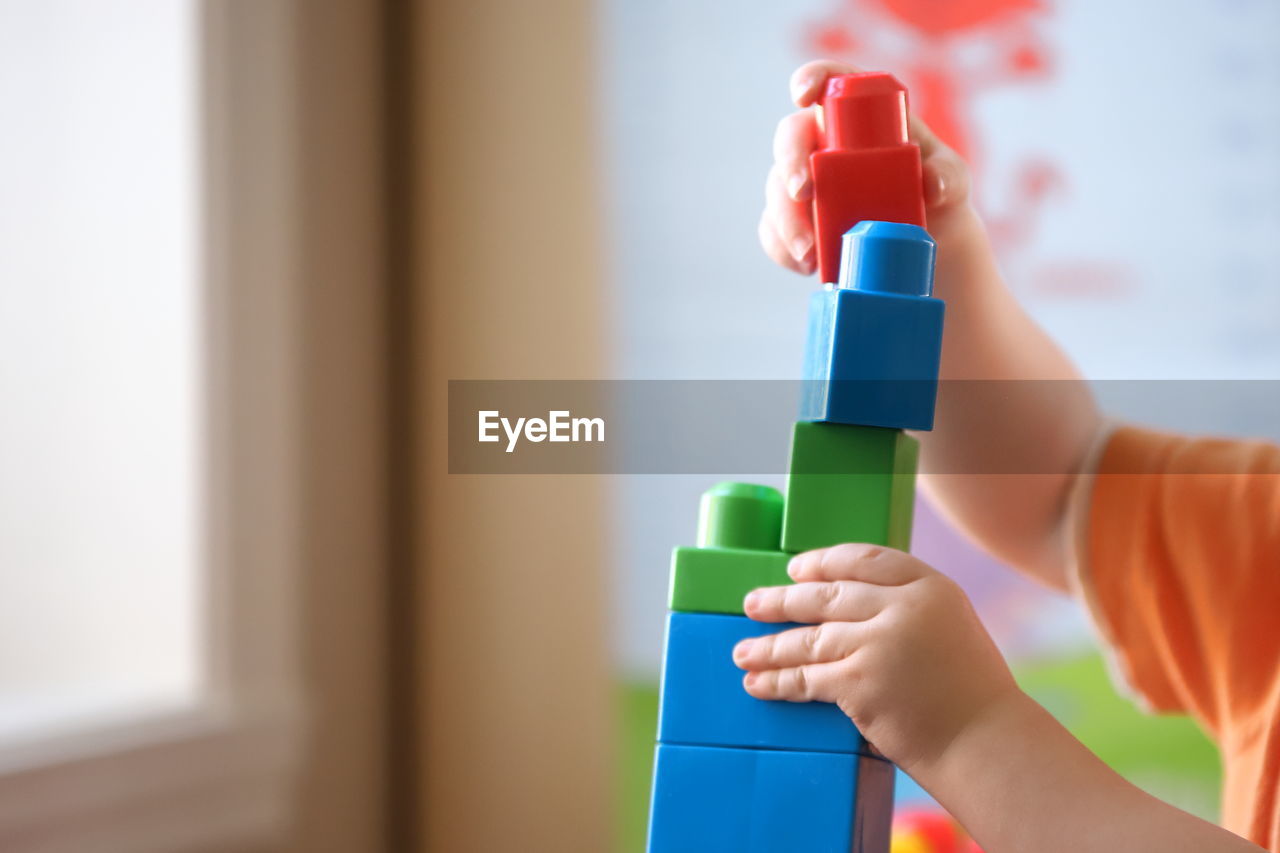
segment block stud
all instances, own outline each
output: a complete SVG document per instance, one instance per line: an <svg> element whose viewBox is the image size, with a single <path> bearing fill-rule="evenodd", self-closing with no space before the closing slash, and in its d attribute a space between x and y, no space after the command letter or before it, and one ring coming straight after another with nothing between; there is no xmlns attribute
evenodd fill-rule
<svg viewBox="0 0 1280 853"><path fill-rule="evenodd" d="M731 548L768 551L779 551L784 501L780 491L767 486L741 483L724 482L715 486L703 494L700 505L697 548Z"/></svg>
<svg viewBox="0 0 1280 853"><path fill-rule="evenodd" d="M936 244L924 228L910 224L874 221L864 221L850 229L843 238L839 288L928 298L932 293Z"/></svg>
<svg viewBox="0 0 1280 853"><path fill-rule="evenodd" d="M873 150L909 144L906 87L891 75L883 72L863 72L829 77L821 102L825 129L825 143L828 148L850 150Z"/></svg>

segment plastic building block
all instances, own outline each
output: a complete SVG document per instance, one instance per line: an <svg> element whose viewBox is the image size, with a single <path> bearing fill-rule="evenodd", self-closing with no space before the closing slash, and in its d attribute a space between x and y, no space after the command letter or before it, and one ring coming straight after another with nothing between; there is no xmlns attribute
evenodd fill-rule
<svg viewBox="0 0 1280 853"><path fill-rule="evenodd" d="M817 292L811 297L800 419L893 428L927 430L933 426L945 307L943 301L931 298L935 243L921 227L896 223L864 221L845 234L840 287Z"/></svg>
<svg viewBox="0 0 1280 853"><path fill-rule="evenodd" d="M848 542L870 543L906 550L910 542L918 443L900 430L802 421L794 425L783 525L782 550L793 553Z"/></svg>
<svg viewBox="0 0 1280 853"><path fill-rule="evenodd" d="M919 808L900 811L893 816L891 853L974 853L982 853L979 847L950 815L938 809Z"/></svg>
<svg viewBox="0 0 1280 853"><path fill-rule="evenodd" d="M935 242L924 228L909 224L871 220L859 223L843 235L839 287L911 297L928 297L932 294L936 249Z"/></svg>
<svg viewBox="0 0 1280 853"><path fill-rule="evenodd" d="M700 503L697 548L677 548L673 554L670 593L670 609L674 611L698 611L742 614L742 598L753 588L790 582L785 569L790 556L779 551L784 498L777 490L766 486L738 483L720 483L704 493Z"/></svg>
<svg viewBox="0 0 1280 853"><path fill-rule="evenodd" d="M852 842L853 812L858 770L856 757L850 755L667 745L657 747L649 853L679 853L683 851L749 851L756 853L791 851L850 851Z"/></svg>
<svg viewBox="0 0 1280 853"><path fill-rule="evenodd" d="M661 744L657 748L648 852L656 853L849 853L853 848L858 756L843 754L721 748Z"/></svg>
<svg viewBox="0 0 1280 853"><path fill-rule="evenodd" d="M888 853L893 788L893 766L877 758L844 754L669 745L657 746L648 852L653 853L826 853Z"/></svg>
<svg viewBox="0 0 1280 853"><path fill-rule="evenodd" d="M672 554L669 609L673 611L742 614L743 597L757 587L784 585L792 582L786 571L791 555L780 551L755 551L742 549L677 547Z"/></svg>
<svg viewBox="0 0 1280 853"><path fill-rule="evenodd" d="M728 548L775 551L779 548L783 503L783 497L777 490L767 486L726 482L715 486L702 495L700 506L697 544L699 548Z"/></svg>
<svg viewBox="0 0 1280 853"><path fill-rule="evenodd" d="M671 613L668 618L660 701L658 740L665 744L707 745L853 753L868 748L858 731L837 706L827 703L794 703L760 700L748 695L741 684L744 674L732 661L732 648L743 638L760 636L795 627L791 624L762 624L742 616L694 613Z"/></svg>
<svg viewBox="0 0 1280 853"><path fill-rule="evenodd" d="M921 226L925 224L921 162L918 146L908 140L906 88L890 74L880 73L840 75L829 79L822 101L824 132L823 146L811 155L811 173L813 178L816 245L820 282L835 283L838 277L842 235L859 222L873 220L907 223Z"/></svg>

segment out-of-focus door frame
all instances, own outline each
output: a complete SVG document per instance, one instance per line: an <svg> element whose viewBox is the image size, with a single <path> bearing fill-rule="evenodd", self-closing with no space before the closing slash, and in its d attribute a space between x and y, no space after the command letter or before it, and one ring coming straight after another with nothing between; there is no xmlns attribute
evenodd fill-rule
<svg viewBox="0 0 1280 853"><path fill-rule="evenodd" d="M461 477L448 474L444 410L448 380L462 378L597 378L605 375L607 304L602 291L596 155L594 2L587 0L530 3L493 0L272 0L291 15L293 111L288 118L292 201L278 211L294 228L287 271L294 283L284 310L297 321L297 431L300 665L306 726L292 831L282 850L327 852L401 851L598 853L610 846L609 684L605 547L606 485L590 477ZM242 26L251 26L256 2L208 0ZM250 70L270 46L242 31L244 55L228 54ZM250 250L266 220L247 216L232 234ZM252 73L229 70L245 104L252 106Z"/></svg>
<svg viewBox="0 0 1280 853"><path fill-rule="evenodd" d="M606 578L606 483L591 477L462 477L448 474L445 425L447 380L465 378L598 378L606 376L607 302L603 293L596 158L596 30L594 0L293 0L296 110L293 121L296 304L299 332L302 593L300 656L309 722L290 851L597 852L610 849L610 718ZM250 17L247 0L208 0ZM252 246L252 223L239 235Z"/></svg>
<svg viewBox="0 0 1280 853"><path fill-rule="evenodd" d="M389 442L390 351L387 339L388 283L388 177L386 170L387 115L384 30L387 3L370 0L291 0L292 43L272 46L245 35L244 50L293 50L290 168L294 185L287 212L293 225L293 313L298 325L297 367L299 506L298 658L305 735L296 777L295 808L285 849L297 853L345 853L390 849L388 694L390 671L387 614L391 553L389 472L402 449ZM229 15L251 17L258 0L208 0L226 6ZM254 57L233 50L234 60L253 63ZM255 81L241 74L241 85L250 90Z"/></svg>
<svg viewBox="0 0 1280 853"><path fill-rule="evenodd" d="M391 527L388 470L399 449L388 442L388 217L383 2L352 0L205 0L211 267L215 283L223 285L221 364L214 371L233 399L228 493L238 497L227 513L240 520L235 549L275 548L268 556L292 565L284 586L249 577L220 592L234 618L279 623L286 632L298 740L290 787L291 813L270 849L298 853L346 853L389 849L388 648L387 608ZM222 663L232 680L259 682L280 668L264 667L260 649L233 643L234 655ZM279 424L264 442L263 419L273 412ZM236 435L251 437L249 445L234 444Z"/></svg>
<svg viewBox="0 0 1280 853"><path fill-rule="evenodd" d="M449 475L447 462L446 397L448 379L605 378L608 307L604 293L596 154L596 4L591 1L418 0L407 27L411 48L409 225L404 253L412 328L411 366L414 501L411 508L415 718L422 725L413 747L417 785L409 825L420 849L453 853L508 851L599 853L610 848L608 611L605 536L607 485L595 477Z"/></svg>
<svg viewBox="0 0 1280 853"><path fill-rule="evenodd" d="M214 371L234 402L228 434L252 439L228 449L232 517L241 519L231 555L273 547L266 557L291 564L285 585L247 578L221 592L233 626L242 619L278 623L287 631L298 744L290 789L291 813L273 849L312 853L383 850L389 838L387 721L388 461L396 451L387 440L388 350L385 337L387 220L383 35L384 3L357 0L206 0L204 18L212 279L224 287L222 362ZM280 667L263 667L262 650L233 643L234 656L222 664L234 680L261 681ZM264 442L263 419L274 412L278 425Z"/></svg>

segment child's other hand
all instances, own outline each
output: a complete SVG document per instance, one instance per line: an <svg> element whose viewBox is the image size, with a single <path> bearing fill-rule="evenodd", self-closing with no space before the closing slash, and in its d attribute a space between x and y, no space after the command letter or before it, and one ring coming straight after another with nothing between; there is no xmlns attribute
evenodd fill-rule
<svg viewBox="0 0 1280 853"><path fill-rule="evenodd" d="M745 614L758 621L818 623L739 643L734 652L734 663L748 671L743 683L750 694L763 700L824 701L836 703L878 749L909 772L920 762L932 762L967 727L1019 691L1005 663L961 589L953 581L906 553L877 546L846 544L797 555L788 570L796 585L756 589L745 598Z"/></svg>
<svg viewBox="0 0 1280 853"><path fill-rule="evenodd" d="M820 101L828 77L862 70L843 63L821 60L805 64L793 73L790 83L791 97L800 109L780 120L774 139L774 163L766 179L766 203L759 225L759 237L767 255L779 265L807 276L816 270L812 205L813 189L809 158L820 142L814 105ZM945 229L945 219L952 211L964 208L969 192L968 170L964 162L913 115L909 124L909 135L921 148L925 202L930 233Z"/></svg>

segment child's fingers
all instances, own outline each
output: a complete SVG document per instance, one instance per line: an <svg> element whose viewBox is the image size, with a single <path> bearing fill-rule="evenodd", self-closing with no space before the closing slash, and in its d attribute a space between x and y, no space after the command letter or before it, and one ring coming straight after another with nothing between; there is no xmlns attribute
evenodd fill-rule
<svg viewBox="0 0 1280 853"><path fill-rule="evenodd" d="M766 183L766 212L783 244L800 267L812 266L814 251L814 234L810 215L810 205L806 202L797 202L786 194L783 184L784 178L776 164L770 171Z"/></svg>
<svg viewBox="0 0 1280 853"><path fill-rule="evenodd" d="M928 126L912 112L909 116L909 138L918 144L921 150L924 195L927 207L935 210L963 200L969 192L969 178L967 166L957 153L940 140Z"/></svg>
<svg viewBox="0 0 1280 853"><path fill-rule="evenodd" d="M782 700L794 702L821 701L836 701L838 689L848 689L851 677L846 661L841 661L810 664L777 670L746 673L743 682L745 690L755 698L767 700Z"/></svg>
<svg viewBox="0 0 1280 853"><path fill-rule="evenodd" d="M777 232L767 210L762 216L758 226L758 235L762 245L768 257L776 263L792 271L802 275L808 275L814 271L814 260L811 254L808 264L796 261L791 252Z"/></svg>
<svg viewBox="0 0 1280 853"><path fill-rule="evenodd" d="M826 662L840 659L852 653L861 644L862 627L860 623L844 622L827 622L822 624L788 630L776 634L744 639L734 647L733 662L740 668L752 671L789 668L805 664Z"/></svg>
<svg viewBox="0 0 1280 853"><path fill-rule="evenodd" d="M927 159L945 147L932 129L913 113L909 113L908 120L908 135L910 140L915 142L920 148L922 159Z"/></svg>
<svg viewBox="0 0 1280 853"><path fill-rule="evenodd" d="M887 605L891 588L864 582L843 580L830 582L810 582L784 586L760 588L749 593L744 600L744 613L755 621L812 623L825 622L859 622L871 619Z"/></svg>
<svg viewBox="0 0 1280 853"><path fill-rule="evenodd" d="M898 586L907 584L932 572L926 565L903 552L877 545L848 543L803 553L791 559L787 572L795 582L814 581L853 580L884 586Z"/></svg>
<svg viewBox="0 0 1280 853"><path fill-rule="evenodd" d="M797 202L809 201L812 197L812 184L809 159L817 144L817 134L814 111L810 108L789 114L781 120L776 129L773 143L774 167L780 174L787 196Z"/></svg>
<svg viewBox="0 0 1280 853"><path fill-rule="evenodd" d="M817 102L824 92L827 79L832 76L851 73L859 73L863 70L846 63L831 60L816 60L804 64L793 73L790 79L789 87L792 100L800 107L807 107Z"/></svg>

